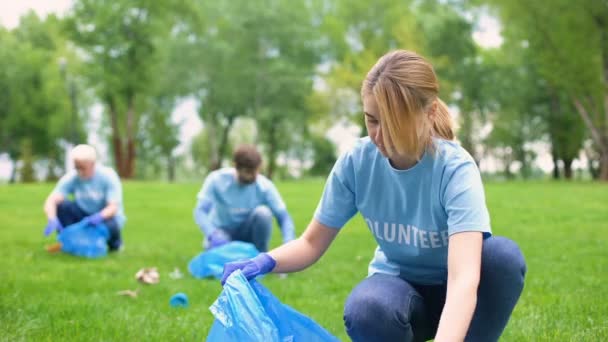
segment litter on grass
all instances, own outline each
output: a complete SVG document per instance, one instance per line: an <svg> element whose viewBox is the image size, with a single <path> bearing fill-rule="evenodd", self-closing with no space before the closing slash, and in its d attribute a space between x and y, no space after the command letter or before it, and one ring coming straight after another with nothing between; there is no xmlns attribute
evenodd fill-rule
<svg viewBox="0 0 608 342"><path fill-rule="evenodd" d="M145 284L155 284L159 283L160 279L160 276L156 267L153 267L149 268L145 268L141 269L136 273L135 278L139 281Z"/></svg>
<svg viewBox="0 0 608 342"><path fill-rule="evenodd" d="M119 291L116 293L117 295L126 296L133 298L137 298L139 290L140 289L135 289L137 290L123 290Z"/></svg>

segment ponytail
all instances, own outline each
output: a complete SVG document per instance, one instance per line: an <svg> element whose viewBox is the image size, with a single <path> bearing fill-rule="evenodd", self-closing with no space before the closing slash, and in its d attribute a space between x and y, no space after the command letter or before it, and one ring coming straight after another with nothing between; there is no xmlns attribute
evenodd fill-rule
<svg viewBox="0 0 608 342"><path fill-rule="evenodd" d="M447 106L441 99L437 98L436 100L437 106L433 126L433 130L435 135L440 138L447 140L454 140L455 136L454 131L454 126L453 121L451 115Z"/></svg>

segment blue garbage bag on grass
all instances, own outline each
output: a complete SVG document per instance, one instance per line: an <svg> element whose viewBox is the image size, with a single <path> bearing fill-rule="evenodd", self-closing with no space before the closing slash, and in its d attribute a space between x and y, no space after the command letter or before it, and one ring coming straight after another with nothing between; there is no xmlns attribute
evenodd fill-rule
<svg viewBox="0 0 608 342"><path fill-rule="evenodd" d="M194 277L199 278L214 277L218 279L222 278L224 264L228 262L253 258L259 254L259 252L253 244L240 241L233 241L223 245L203 252L198 255L191 260L188 266L188 270Z"/></svg>
<svg viewBox="0 0 608 342"><path fill-rule="evenodd" d="M340 341L311 319L279 301L271 292L255 280L247 281L241 271L237 270L228 278L220 295L210 308L215 320L207 337L207 342L244 341L296 342L301 341Z"/></svg>
<svg viewBox="0 0 608 342"><path fill-rule="evenodd" d="M107 241L109 237L109 231L106 225L102 223L97 225L93 225L83 222L79 222L68 226L58 235L58 240L61 244L61 251L78 256L90 258L97 258L105 256L108 251Z"/></svg>

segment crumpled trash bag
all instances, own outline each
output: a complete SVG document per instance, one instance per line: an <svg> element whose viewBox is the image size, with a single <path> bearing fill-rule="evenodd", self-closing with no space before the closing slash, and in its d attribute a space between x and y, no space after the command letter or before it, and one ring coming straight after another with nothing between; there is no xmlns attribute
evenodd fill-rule
<svg viewBox="0 0 608 342"><path fill-rule="evenodd" d="M228 278L220 295L210 308L215 320L207 337L206 342L243 341L260 341L283 342L312 341L340 341L311 319L279 301L271 292L255 280L247 281L241 271L237 270Z"/></svg>
<svg viewBox="0 0 608 342"><path fill-rule="evenodd" d="M259 252L253 244L240 241L232 241L223 245L203 252L193 258L188 265L188 270L194 277L199 278L214 277L218 279L222 278L224 264L229 262L253 258L259 254Z"/></svg>
<svg viewBox="0 0 608 342"><path fill-rule="evenodd" d="M61 251L78 256L90 258L98 258L107 255L108 250L107 241L109 237L109 231L106 225L102 223L94 226L84 222L77 222L63 229L57 238L61 246Z"/></svg>

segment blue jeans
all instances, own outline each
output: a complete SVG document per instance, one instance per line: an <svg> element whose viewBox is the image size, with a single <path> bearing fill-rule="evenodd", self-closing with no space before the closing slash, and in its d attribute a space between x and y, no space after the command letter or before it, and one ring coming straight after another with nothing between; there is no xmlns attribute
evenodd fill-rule
<svg viewBox="0 0 608 342"><path fill-rule="evenodd" d="M63 226L65 227L78 222L90 214L81 209L74 201L63 200L57 207L57 217ZM110 235L108 239L108 247L110 251L118 250L122 244L121 231L116 220L113 218L104 220L104 223L108 228Z"/></svg>
<svg viewBox="0 0 608 342"><path fill-rule="evenodd" d="M264 252L268 251L272 230L272 223L273 215L269 208L265 206L258 206L252 211L248 217L236 230L231 231L223 230L230 236L231 240L243 241L252 243L260 252Z"/></svg>
<svg viewBox="0 0 608 342"><path fill-rule="evenodd" d="M417 285L396 276L381 274L374 274L357 285L350 294L345 304L344 319L347 333L353 341L425 341L433 338L436 333L439 321L445 302L447 289L446 285ZM483 242L481 269L476 308L466 336L465 341L497 341L502 333L523 290L526 267L523 255L515 242L503 237L490 237Z"/></svg>

